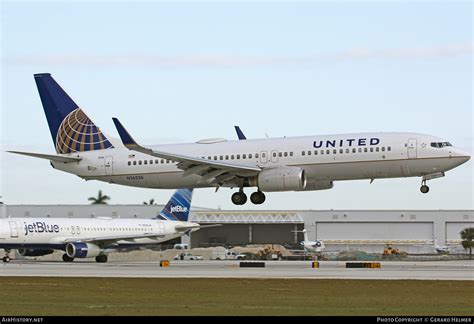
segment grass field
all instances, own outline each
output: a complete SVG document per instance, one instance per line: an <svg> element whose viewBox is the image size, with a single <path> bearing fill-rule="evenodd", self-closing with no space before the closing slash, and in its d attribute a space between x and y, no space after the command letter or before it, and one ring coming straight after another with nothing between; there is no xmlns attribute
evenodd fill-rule
<svg viewBox="0 0 474 324"><path fill-rule="evenodd" d="M474 315L474 281L404 281L340 280L212 279L132 279L110 278L50 278L28 277L1 277L0 282L0 315L470 315Z"/></svg>

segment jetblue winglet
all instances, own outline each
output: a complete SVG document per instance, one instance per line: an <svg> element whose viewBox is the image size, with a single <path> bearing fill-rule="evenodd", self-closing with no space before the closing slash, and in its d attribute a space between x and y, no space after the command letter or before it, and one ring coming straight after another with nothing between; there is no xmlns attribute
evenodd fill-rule
<svg viewBox="0 0 474 324"><path fill-rule="evenodd" d="M160 213L160 216L168 220L179 221L188 221L188 218L190 210L193 191L193 189L178 189L175 193L164 208Z"/></svg>
<svg viewBox="0 0 474 324"><path fill-rule="evenodd" d="M112 118L116 128L123 143L126 147L135 145L136 147L137 143L135 141L121 123L117 118Z"/></svg>
<svg viewBox="0 0 474 324"><path fill-rule="evenodd" d="M239 140L245 140L247 139L243 132L242 131L239 126L234 126L238 136Z"/></svg>

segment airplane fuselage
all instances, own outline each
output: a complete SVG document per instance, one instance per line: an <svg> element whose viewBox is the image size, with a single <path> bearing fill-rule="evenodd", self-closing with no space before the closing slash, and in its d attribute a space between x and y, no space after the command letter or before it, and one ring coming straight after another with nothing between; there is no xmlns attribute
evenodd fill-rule
<svg viewBox="0 0 474 324"><path fill-rule="evenodd" d="M416 177L447 172L470 159L470 155L453 146L434 147L432 143L448 143L440 138L428 135L412 133L362 133L354 134L247 140L243 141L212 140L186 144L152 146L151 149L220 162L236 163L248 166L257 166L264 170L286 167L296 167L304 170L307 182L303 190L319 190L332 188L332 181L410 177ZM136 187L169 189L215 187L216 183L207 183L199 174L187 174L173 162L130 150L120 145L110 149L74 153L65 156L81 157L82 161L69 163L51 162L56 169L75 174L87 180L95 180ZM259 187L258 181L250 174L243 187ZM241 184L227 181L223 186L233 187Z"/></svg>
<svg viewBox="0 0 474 324"><path fill-rule="evenodd" d="M9 249L51 249L64 250L68 242L78 242L87 241L92 238L100 242L100 248L108 252L112 250L156 244L182 236L182 232L175 231L176 226L187 224L187 222L149 219L113 219L91 218L9 218L0 220L0 248ZM124 237L124 239L107 242L107 237ZM140 239L139 236L149 236ZM139 237L126 239L133 236Z"/></svg>

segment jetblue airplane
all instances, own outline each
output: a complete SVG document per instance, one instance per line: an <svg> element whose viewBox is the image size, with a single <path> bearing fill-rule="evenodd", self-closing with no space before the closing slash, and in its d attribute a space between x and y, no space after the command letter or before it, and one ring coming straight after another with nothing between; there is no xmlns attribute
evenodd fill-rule
<svg viewBox="0 0 474 324"><path fill-rule="evenodd" d="M414 133L364 133L257 139L246 139L244 133L238 131L239 140L233 142L218 138L201 140L194 143L144 147L138 144L117 119L113 119L122 141L117 141L102 132L56 82L49 74L35 74L35 79L57 154L49 154L12 151L10 152L50 160L53 168L77 175L86 180L97 180L115 184L146 188L165 189L219 187L240 188L232 196L232 202L237 205L244 205L248 200L243 188L254 187L258 189L249 197L253 204L262 204L265 200L264 192L299 191L311 191L331 189L336 181L369 179L372 183L375 179L410 177L421 177L421 193L428 193L427 181L444 176L446 172L468 161L471 156L443 139L434 136Z"/></svg>
<svg viewBox="0 0 474 324"><path fill-rule="evenodd" d="M180 189L172 197L157 217L149 219L75 218L12 218L0 219L0 248L5 249L6 254L2 262L10 262L9 252L13 249L18 249L19 254L23 256L41 256L51 254L56 250L66 251L62 258L66 262L71 262L76 258L95 258L96 262L107 262L108 254L117 250L134 249L153 245L176 238L199 229L201 225L187 221L190 209L193 190L189 189Z"/></svg>

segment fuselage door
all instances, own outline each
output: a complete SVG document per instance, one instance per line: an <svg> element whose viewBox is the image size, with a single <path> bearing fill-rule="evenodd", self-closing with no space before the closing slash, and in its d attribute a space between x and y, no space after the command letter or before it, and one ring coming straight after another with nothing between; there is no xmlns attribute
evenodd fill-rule
<svg viewBox="0 0 474 324"><path fill-rule="evenodd" d="M111 156L106 156L104 161L105 173L107 175L112 175L114 174L113 167L113 157Z"/></svg>
<svg viewBox="0 0 474 324"><path fill-rule="evenodd" d="M9 221L10 231L10 236L13 238L17 238L18 236L18 232L17 223L13 221Z"/></svg>
<svg viewBox="0 0 474 324"><path fill-rule="evenodd" d="M408 159L416 159L417 157L417 139L409 139L407 145L407 153Z"/></svg>
<svg viewBox="0 0 474 324"><path fill-rule="evenodd" d="M268 161L268 155L267 151L261 151L260 156L260 162L263 163L267 163Z"/></svg>
<svg viewBox="0 0 474 324"><path fill-rule="evenodd" d="M271 160L272 163L278 163L279 159L279 155L278 157L279 152L277 150L273 150L275 151L272 151Z"/></svg>

